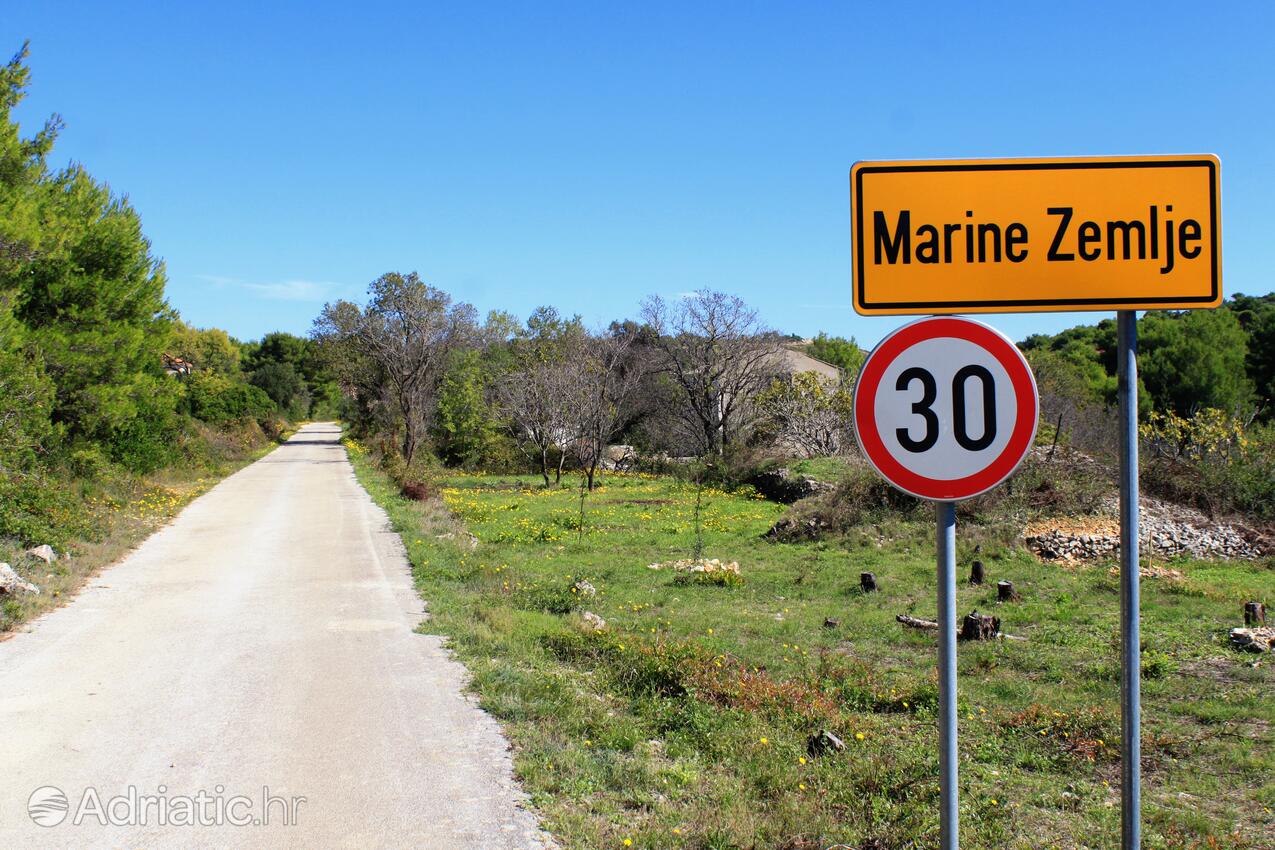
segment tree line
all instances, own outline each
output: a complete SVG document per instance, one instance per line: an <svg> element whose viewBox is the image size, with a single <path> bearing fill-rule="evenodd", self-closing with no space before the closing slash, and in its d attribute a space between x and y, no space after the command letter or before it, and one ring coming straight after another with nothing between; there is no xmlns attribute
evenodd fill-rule
<svg viewBox="0 0 1275 850"><path fill-rule="evenodd" d="M348 400L347 418L363 433L395 434L395 450L410 467L423 445L446 463L486 467L531 464L547 484L560 479L567 464L582 471L590 489L610 445L621 439L650 454L717 458L760 439L802 434L792 423L805 418L787 396L800 396L814 415L830 415L832 429L844 434L849 427L847 398L836 381L790 382L794 369L783 356L791 340L764 326L751 306L729 294L704 289L670 304L655 296L644 301L639 320L614 321L605 329L589 330L578 316L566 317L550 306L539 307L524 321L497 310L480 319L472 305L459 302L413 273L386 273L370 285L366 306L342 300L324 306L311 334ZM859 351L852 341L824 338L818 344ZM826 436L815 451L842 445Z"/></svg>
<svg viewBox="0 0 1275 850"><path fill-rule="evenodd" d="M206 430L251 425L275 428L281 418L308 416L313 406L334 414L339 394L310 339L279 333L255 342L239 342L220 330L191 328L165 300L166 269L142 231L141 219L129 201L75 162L57 169L48 162L64 121L54 114L34 133L24 137L13 113L26 94L30 76L25 45L0 71L0 537L30 537L54 513L49 500L70 496L64 480L114 471L124 475L144 474L170 465L198 463L206 453Z"/></svg>

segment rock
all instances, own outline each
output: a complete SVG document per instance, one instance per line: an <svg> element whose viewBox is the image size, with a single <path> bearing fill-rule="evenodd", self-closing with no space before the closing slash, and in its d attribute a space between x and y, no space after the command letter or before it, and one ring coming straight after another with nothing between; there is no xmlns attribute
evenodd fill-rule
<svg viewBox="0 0 1275 850"><path fill-rule="evenodd" d="M607 447L599 464L600 469L614 471L628 471L634 469L639 459L637 450L631 445L614 445Z"/></svg>
<svg viewBox="0 0 1275 850"><path fill-rule="evenodd" d="M26 553L47 563L51 563L57 561L58 557L52 547L48 543L28 549Z"/></svg>
<svg viewBox="0 0 1275 850"><path fill-rule="evenodd" d="M9 564L0 562L0 595L16 595L17 591L21 591L33 594L40 594L39 588L35 585L22 579Z"/></svg>
<svg viewBox="0 0 1275 850"><path fill-rule="evenodd" d="M821 518L815 517L800 520L789 517L785 517L776 522L764 535L767 539L784 541L817 540L821 535L824 524Z"/></svg>
<svg viewBox="0 0 1275 850"><path fill-rule="evenodd" d="M583 611L582 618L584 623L590 627L596 632L604 631L607 627L607 622L601 616L589 611Z"/></svg>
<svg viewBox="0 0 1275 850"><path fill-rule="evenodd" d="M682 559L665 563L650 564L647 568L654 570L668 568L676 572L685 573L702 573L706 574L727 573L741 574L738 562L723 563L720 559L701 559L697 560L693 559Z"/></svg>
<svg viewBox="0 0 1275 850"><path fill-rule="evenodd" d="M589 582L584 580L578 580L571 587L571 591L582 597L595 597L597 594L596 588Z"/></svg>
<svg viewBox="0 0 1275 850"><path fill-rule="evenodd" d="M1270 539L1241 524L1215 522L1194 509L1143 496L1140 502L1140 549L1144 555L1166 557L1186 555L1199 559L1256 559L1275 549ZM1116 505L1111 503L1102 508L1105 518L1091 519L1089 524L1102 529L1077 528L1077 523L1061 520L1053 529L1035 524L1024 533L1024 544L1039 557L1048 560L1084 561L1117 556L1119 552L1119 536L1115 521Z"/></svg>
<svg viewBox="0 0 1275 850"><path fill-rule="evenodd" d="M1235 628L1230 631L1230 638L1233 646L1239 649L1252 652L1268 652L1275 651L1275 628L1269 627L1260 627L1258 628Z"/></svg>
<svg viewBox="0 0 1275 850"><path fill-rule="evenodd" d="M836 485L799 475L794 474L788 469L783 467L755 474L747 482L767 499L785 504L789 504L834 489Z"/></svg>
<svg viewBox="0 0 1275 850"><path fill-rule="evenodd" d="M839 752L845 749L845 743L834 734L825 729L809 738L807 744L807 753L812 757L818 757L829 752Z"/></svg>
<svg viewBox="0 0 1275 850"><path fill-rule="evenodd" d="M472 551L477 548L479 541L472 533L466 531L459 534L452 532L436 535L436 539L455 541L459 545Z"/></svg>

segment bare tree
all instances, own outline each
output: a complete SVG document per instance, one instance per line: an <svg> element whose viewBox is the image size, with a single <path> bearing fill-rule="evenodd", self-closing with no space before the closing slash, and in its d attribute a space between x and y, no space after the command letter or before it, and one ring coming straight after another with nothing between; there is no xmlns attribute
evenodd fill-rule
<svg viewBox="0 0 1275 850"><path fill-rule="evenodd" d="M370 301L365 309L344 300L325 305L311 334L323 344L341 347L365 359L380 385L379 389L403 425L402 454L410 465L434 411L438 390L450 354L454 349L472 341L476 333L476 313L471 305L453 302L447 293L424 283L414 271L407 275L387 273L369 285Z"/></svg>
<svg viewBox="0 0 1275 850"><path fill-rule="evenodd" d="M617 324L610 332L590 338L578 366L582 406L580 412L580 435L577 447L589 491L593 489L597 470L608 445L628 421L628 406L631 398L647 374L649 361L637 355L638 332Z"/></svg>
<svg viewBox="0 0 1275 850"><path fill-rule="evenodd" d="M529 317L527 330L511 343L514 367L498 381L496 388L499 407L511 420L515 437L526 454L538 463L545 485L549 485L550 456L556 449L558 453L555 481L560 480L568 448L578 440L582 432L586 393L582 376L587 349L587 336L578 318L563 320L553 308L540 307Z"/></svg>
<svg viewBox="0 0 1275 850"><path fill-rule="evenodd" d="M775 379L769 388L757 397L757 406L774 429L777 441L787 450L799 452L809 457L830 456L840 452L852 433L852 396L847 386L813 372L801 372L793 375L789 380Z"/></svg>
<svg viewBox="0 0 1275 850"><path fill-rule="evenodd" d="M653 342L660 370L674 381L682 401L678 411L685 428L694 435L704 456L718 456L736 440L747 433L757 417L752 399L767 386L779 370L780 343L777 336L760 325L756 312L737 297L705 288L671 306L655 295L643 303L642 316L657 336Z"/></svg>

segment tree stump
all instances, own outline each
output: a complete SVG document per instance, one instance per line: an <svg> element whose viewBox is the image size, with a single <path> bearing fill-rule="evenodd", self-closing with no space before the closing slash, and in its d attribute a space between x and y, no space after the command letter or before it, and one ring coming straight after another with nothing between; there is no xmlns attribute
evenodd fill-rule
<svg viewBox="0 0 1275 850"><path fill-rule="evenodd" d="M984 565L980 560L976 560L972 563L969 581L969 585L983 585L985 577L985 570Z"/></svg>
<svg viewBox="0 0 1275 850"><path fill-rule="evenodd" d="M1244 604L1244 621L1246 627L1257 627L1266 625L1266 607L1262 602L1251 601Z"/></svg>
<svg viewBox="0 0 1275 850"><path fill-rule="evenodd" d="M965 616L962 625L959 635L960 640L987 640L996 638L1000 630L1000 620L992 615L980 615L975 611Z"/></svg>
<svg viewBox="0 0 1275 850"><path fill-rule="evenodd" d="M864 593L870 593L878 590L876 579L874 574L870 572L863 572L860 577L861 587Z"/></svg>
<svg viewBox="0 0 1275 850"><path fill-rule="evenodd" d="M1012 582L1003 580L997 582L998 597L997 599L998 603L1011 602L1019 601L1021 597L1014 589Z"/></svg>
<svg viewBox="0 0 1275 850"><path fill-rule="evenodd" d="M807 752L810 757L817 758L829 752L839 752L845 750L845 744L841 739L831 732L825 729L810 737L807 742Z"/></svg>

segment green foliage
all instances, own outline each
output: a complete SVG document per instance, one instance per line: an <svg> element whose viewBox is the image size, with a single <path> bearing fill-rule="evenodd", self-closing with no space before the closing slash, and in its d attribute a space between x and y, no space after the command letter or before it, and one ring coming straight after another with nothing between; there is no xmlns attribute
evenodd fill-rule
<svg viewBox="0 0 1275 850"><path fill-rule="evenodd" d="M1081 403L1100 402L1112 406L1116 401L1116 385L1114 348L1116 340L1114 323L1105 319L1096 326L1077 326L1053 336L1039 334L1030 336L1020 346L1027 356L1037 376L1042 391L1055 392Z"/></svg>
<svg viewBox="0 0 1275 850"><path fill-rule="evenodd" d="M215 373L195 372L187 383L187 399L191 415L209 424L222 425L249 419L263 419L272 416L276 409L275 404L264 391L257 387L241 383Z"/></svg>
<svg viewBox="0 0 1275 850"><path fill-rule="evenodd" d="M437 416L437 446L440 457L450 466L471 466L484 463L498 442L500 418L489 402L491 368L478 350L467 350L453 353L440 388Z"/></svg>
<svg viewBox="0 0 1275 850"><path fill-rule="evenodd" d="M163 266L151 256L134 210L76 166L53 178L44 188L46 214L58 223L21 277L16 314L29 330L30 344L38 351L56 388L53 421L65 426L69 435L103 438L135 415L134 400L145 376L158 373L161 353L168 338L168 320L163 299Z"/></svg>
<svg viewBox="0 0 1275 850"><path fill-rule="evenodd" d="M821 331L805 349L810 356L836 366L850 374L857 374L866 356L865 352L860 348L854 338L832 337Z"/></svg>
<svg viewBox="0 0 1275 850"><path fill-rule="evenodd" d="M1139 373L1158 410L1188 415L1201 408L1218 408L1235 412L1241 411L1251 403L1253 386L1246 373L1247 337L1232 310L1197 310L1176 314L1150 312L1139 322Z"/></svg>
<svg viewBox="0 0 1275 850"><path fill-rule="evenodd" d="M16 324L0 313L0 475L31 467L41 449L53 433L50 418L53 400L53 385L41 368L40 364L19 347Z"/></svg>
<svg viewBox="0 0 1275 850"><path fill-rule="evenodd" d="M168 353L192 363L197 370L212 371L225 375L237 375L240 369L241 347L222 329L197 329L178 319L173 324Z"/></svg>
<svg viewBox="0 0 1275 850"><path fill-rule="evenodd" d="M185 418L176 411L185 395L185 389L181 383L167 378L145 375L133 384L133 395L129 400L133 415L123 422L114 426L104 442L104 447L110 459L131 471L145 474L172 464L180 457L180 440L185 424Z"/></svg>
<svg viewBox="0 0 1275 850"><path fill-rule="evenodd" d="M25 64L29 47L25 43L15 56L0 69L0 303L8 299L15 284L11 276L35 255L41 241L41 217L37 190L46 173L45 159L62 125L59 116L52 116L37 135L25 139L21 137L18 123L12 119L12 112L25 97L30 73Z"/></svg>
<svg viewBox="0 0 1275 850"><path fill-rule="evenodd" d="M299 417L304 416L309 406L309 393L301 376L290 362L266 361L251 373L249 381L253 386L261 389L277 406L280 411L286 413L296 413Z"/></svg>
<svg viewBox="0 0 1275 850"><path fill-rule="evenodd" d="M78 537L92 536L93 525L88 521L75 493L56 482L39 475L0 476L0 540L7 538L18 540L25 545L48 543L56 548L64 548L68 540Z"/></svg>
<svg viewBox="0 0 1275 850"><path fill-rule="evenodd" d="M1259 404L1263 404L1262 415L1269 421L1275 419L1275 294L1254 297L1236 294L1229 306L1236 316L1242 328L1248 336L1248 354L1246 365L1249 378L1254 386Z"/></svg>

